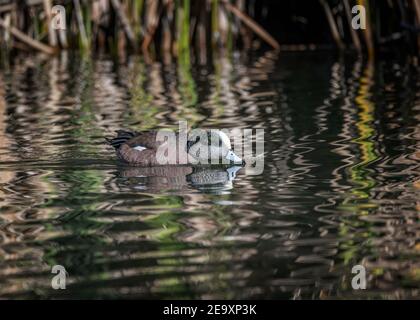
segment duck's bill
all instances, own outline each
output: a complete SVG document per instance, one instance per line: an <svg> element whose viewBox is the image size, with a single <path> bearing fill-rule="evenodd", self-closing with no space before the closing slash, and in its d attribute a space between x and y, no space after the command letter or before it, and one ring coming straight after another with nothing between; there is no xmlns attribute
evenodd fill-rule
<svg viewBox="0 0 420 320"><path fill-rule="evenodd" d="M232 163L236 164L245 165L245 161L234 153L231 149L227 154L226 157L226 159L230 161Z"/></svg>
<svg viewBox="0 0 420 320"><path fill-rule="evenodd" d="M236 173L243 167L239 166L233 166L231 167L226 170L228 175L228 181L233 181L236 177Z"/></svg>

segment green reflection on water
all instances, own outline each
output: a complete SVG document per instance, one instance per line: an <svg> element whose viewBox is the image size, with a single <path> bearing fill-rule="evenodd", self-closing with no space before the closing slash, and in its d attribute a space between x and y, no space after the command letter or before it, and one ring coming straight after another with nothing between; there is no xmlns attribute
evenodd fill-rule
<svg viewBox="0 0 420 320"><path fill-rule="evenodd" d="M351 216L344 219L339 231L340 235L346 240L351 234L351 239L343 241L340 247L343 251L341 255L345 264L355 263L363 254L369 244L369 239L374 238L374 233L369 222L361 220L357 217L369 214L370 210L377 208L377 205L371 200L371 191L375 186L375 181L367 167L371 163L376 160L379 156L372 140L377 134L376 130L373 123L375 106L371 100L374 72L374 68L372 64L368 63L364 70L362 75L359 80L360 86L357 94L355 98L355 102L358 108L356 125L358 136L350 141L357 144L359 150L357 163L349 168L349 181L355 186L350 189L351 196L347 197L340 206L343 210L357 214L355 216ZM363 232L354 233L355 228L363 228ZM363 239L364 246L359 246L362 239Z"/></svg>

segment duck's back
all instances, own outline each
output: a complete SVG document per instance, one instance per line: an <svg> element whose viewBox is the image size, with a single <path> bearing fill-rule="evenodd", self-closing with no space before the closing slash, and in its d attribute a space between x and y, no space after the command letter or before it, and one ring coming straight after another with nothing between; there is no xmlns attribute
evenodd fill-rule
<svg viewBox="0 0 420 320"><path fill-rule="evenodd" d="M117 137L111 139L107 139L108 143L111 144L117 151L123 144L127 144L132 147L144 147L150 149L157 149L156 138L156 131L145 131L141 132L133 131L117 130Z"/></svg>
<svg viewBox="0 0 420 320"><path fill-rule="evenodd" d="M116 138L107 139L108 143L114 147L119 158L124 161L131 164L145 166L151 166L160 165L162 162L157 159L157 150L165 141L157 141L156 137L157 135L157 131L152 131L134 132L122 130L118 130Z"/></svg>

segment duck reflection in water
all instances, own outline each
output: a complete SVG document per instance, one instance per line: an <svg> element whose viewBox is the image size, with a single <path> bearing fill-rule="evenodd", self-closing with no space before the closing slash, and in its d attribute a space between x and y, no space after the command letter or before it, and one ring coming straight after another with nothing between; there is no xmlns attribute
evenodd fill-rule
<svg viewBox="0 0 420 320"><path fill-rule="evenodd" d="M233 188L233 182L238 172L243 167L239 166L222 166L218 167L212 166L170 166L140 167L122 166L118 168L118 174L119 178L124 178L124 184L130 187L137 189L151 191L174 190L185 190L190 188L194 188L203 192L214 193L222 192Z"/></svg>

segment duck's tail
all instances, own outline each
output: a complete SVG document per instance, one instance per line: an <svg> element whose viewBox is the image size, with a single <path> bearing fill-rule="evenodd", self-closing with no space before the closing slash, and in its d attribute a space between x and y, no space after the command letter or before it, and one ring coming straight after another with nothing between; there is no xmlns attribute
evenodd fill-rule
<svg viewBox="0 0 420 320"><path fill-rule="evenodd" d="M138 135L138 133L136 132L127 131L123 130L117 130L116 133L117 133L117 137L113 138L105 138L105 140L117 150L119 149L121 145L125 143L125 142Z"/></svg>

